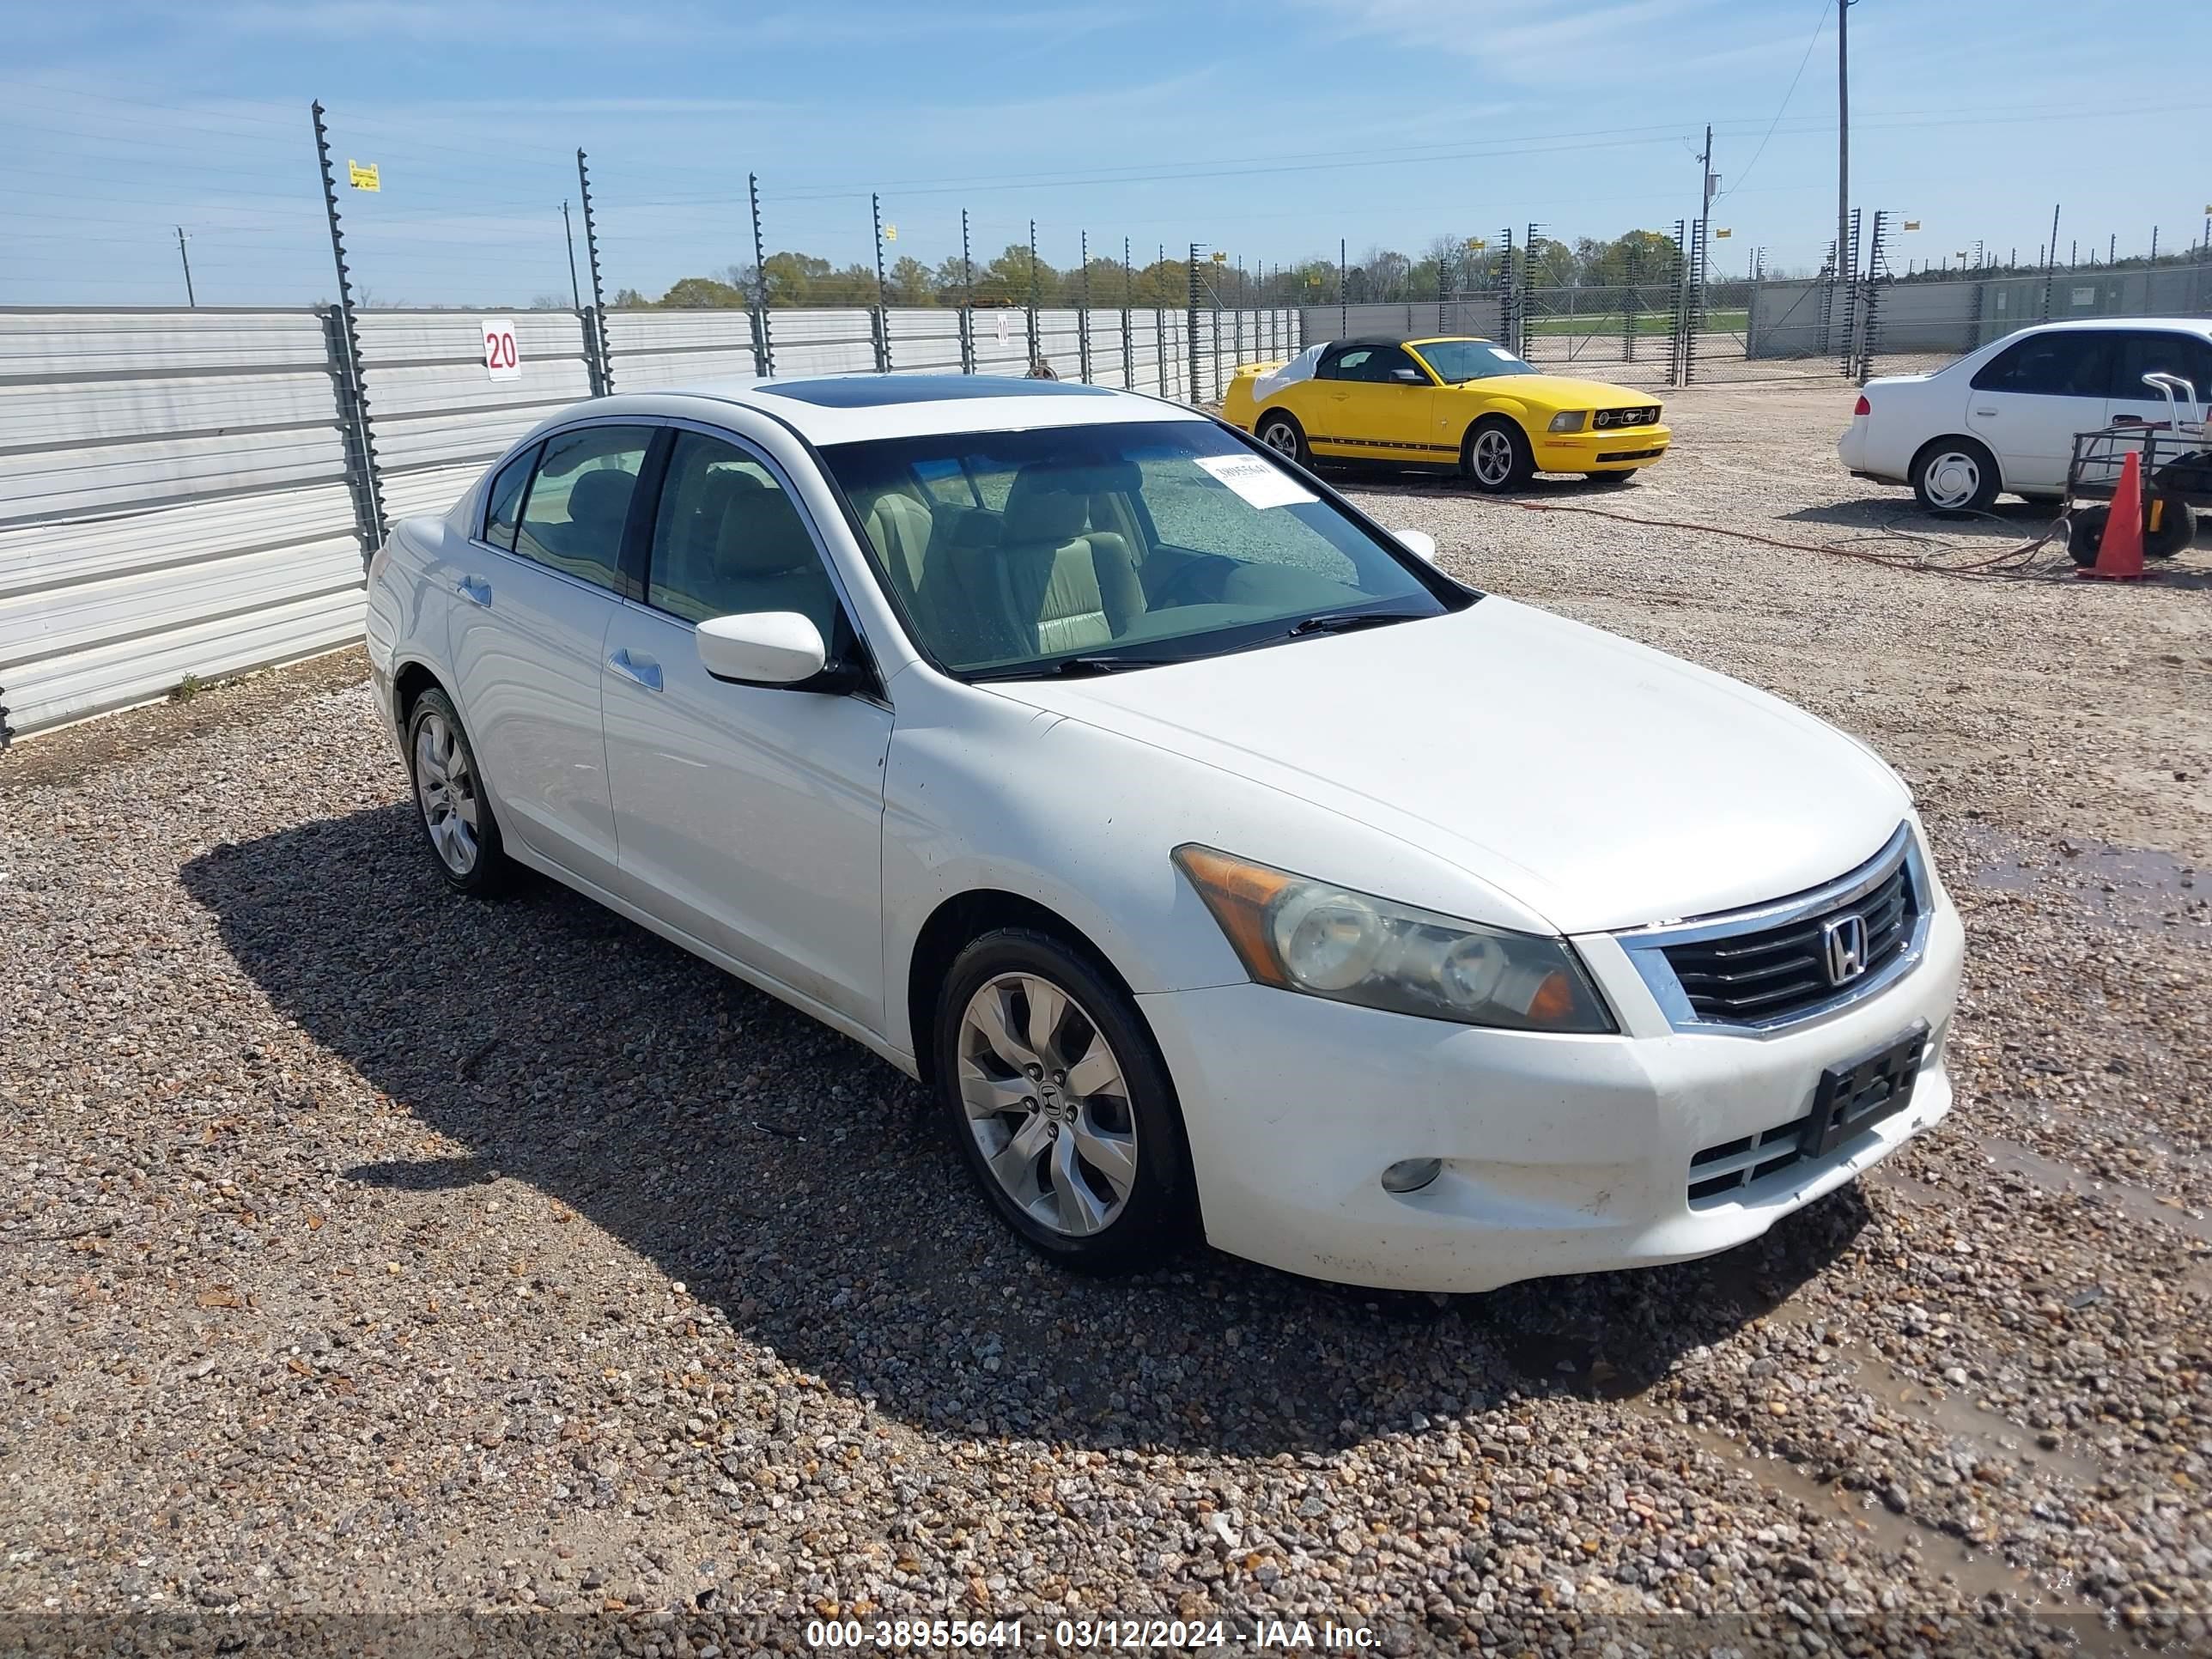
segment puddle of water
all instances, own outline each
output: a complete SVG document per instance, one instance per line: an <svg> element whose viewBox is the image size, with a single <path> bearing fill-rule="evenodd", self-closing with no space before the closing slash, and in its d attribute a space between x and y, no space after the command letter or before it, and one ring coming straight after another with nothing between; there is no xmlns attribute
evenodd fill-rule
<svg viewBox="0 0 2212 1659"><path fill-rule="evenodd" d="M2212 881L2199 884L2196 867L2163 851L2070 838L2048 847L2022 840L1970 819L1954 826L1978 854L1966 878L1978 887L2010 892L2063 894L2081 903L2100 925L2127 930L2212 939Z"/></svg>
<svg viewBox="0 0 2212 1659"><path fill-rule="evenodd" d="M2057 1474L2092 1490L2112 1477L2101 1461L2063 1445L2053 1450L2034 1444L2033 1434L1997 1414L1985 1411L1964 1395L1929 1389L1911 1377L1901 1376L1885 1362L1871 1356L1854 1356L1849 1359L1852 1379L1862 1389L1900 1413L1914 1417L1987 1455L1985 1462L2014 1461L2027 1469Z"/></svg>
<svg viewBox="0 0 2212 1659"><path fill-rule="evenodd" d="M1832 1516L1889 1553L1917 1553L1922 1563L1920 1573L1949 1578L1975 1601L1994 1595L2014 1598L2031 1610L2060 1596L2038 1583L2027 1571L2012 1567L1996 1553L1975 1552L1953 1536L1887 1507L1874 1495L1820 1483L1784 1458L1761 1456L1724 1434L1701 1426L1680 1425L1655 1407L1652 1413L1723 1459L1733 1462L1771 1490L1796 1499L1816 1513Z"/></svg>
<svg viewBox="0 0 2212 1659"><path fill-rule="evenodd" d="M1995 1170L2021 1173L2045 1191L2077 1195L2109 1204L2129 1218L2172 1229L2199 1240L2212 1243L2212 1219L2183 1207L2145 1188L2090 1176L2019 1144L1998 1137L1983 1136L1978 1139Z"/></svg>

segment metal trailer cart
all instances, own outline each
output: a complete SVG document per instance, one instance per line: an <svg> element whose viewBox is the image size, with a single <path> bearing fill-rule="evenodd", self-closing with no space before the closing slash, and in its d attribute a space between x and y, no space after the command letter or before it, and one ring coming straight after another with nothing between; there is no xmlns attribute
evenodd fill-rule
<svg viewBox="0 0 2212 1659"><path fill-rule="evenodd" d="M2124 422L2073 438L2065 505L2069 526L2069 550L2077 566L2091 567L2098 557L2127 457L2136 456L2140 465L2142 514L2142 551L2146 559L2168 558L2191 545L2197 510L2212 511L2212 433L2207 428L2208 410L2198 404L2195 386L2177 375L2156 372L2143 375L2144 382L2164 394L2170 415L2166 422Z"/></svg>

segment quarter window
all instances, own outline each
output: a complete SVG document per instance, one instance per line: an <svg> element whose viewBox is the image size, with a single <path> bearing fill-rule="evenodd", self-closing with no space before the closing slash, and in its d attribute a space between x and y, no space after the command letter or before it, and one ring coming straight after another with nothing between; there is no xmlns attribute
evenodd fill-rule
<svg viewBox="0 0 2212 1659"><path fill-rule="evenodd" d="M2029 337L2004 349L1976 374L1972 383L1975 390L2033 394L2106 398L2112 380L2114 334L2106 331L2063 330Z"/></svg>
<svg viewBox="0 0 2212 1659"><path fill-rule="evenodd" d="M775 477L758 459L729 442L687 431L678 434L662 490L651 556L646 598L653 607L694 622L732 613L794 611L812 619L825 641L834 641L841 610L833 585L799 509Z"/></svg>
<svg viewBox="0 0 2212 1659"><path fill-rule="evenodd" d="M605 425L569 432L548 440L521 512L513 548L518 555L611 591L621 591L620 556L632 499L653 433L649 428Z"/></svg>

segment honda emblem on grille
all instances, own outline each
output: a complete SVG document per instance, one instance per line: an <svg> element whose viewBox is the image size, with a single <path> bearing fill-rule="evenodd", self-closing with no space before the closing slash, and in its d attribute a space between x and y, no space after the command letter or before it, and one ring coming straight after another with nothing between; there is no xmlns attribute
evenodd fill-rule
<svg viewBox="0 0 2212 1659"><path fill-rule="evenodd" d="M1858 913L1848 913L1824 922L1822 933L1826 971L1832 985L1840 986L1857 978L1865 972L1868 942L1865 919Z"/></svg>

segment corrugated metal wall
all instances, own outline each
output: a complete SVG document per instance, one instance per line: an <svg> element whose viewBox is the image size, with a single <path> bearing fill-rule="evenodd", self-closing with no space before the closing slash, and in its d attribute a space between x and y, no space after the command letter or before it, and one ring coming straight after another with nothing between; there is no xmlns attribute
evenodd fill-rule
<svg viewBox="0 0 2212 1659"><path fill-rule="evenodd" d="M0 311L0 699L9 724L25 732L161 695L190 675L207 678L327 648L360 634L363 564L323 315L314 311Z"/></svg>
<svg viewBox="0 0 2212 1659"><path fill-rule="evenodd" d="M161 696L189 676L206 680L331 648L360 636L367 544L349 463L333 319L321 311L0 309L0 709L16 732L28 732ZM511 312L521 374L494 381L484 368L481 313L465 310L376 310L358 314L364 394L386 522L446 510L489 461L542 418L590 395L584 324L569 311ZM743 310L611 312L607 320L613 390L623 393L754 376L750 319ZM769 317L775 371L781 377L872 370L876 362L872 319L866 309L774 311ZM1201 319L1196 395L1208 398L1272 337L1295 350L1296 313L1254 310ZM1185 312L1138 308L1128 314L1133 388L1177 398L1193 395ZM957 309L915 307L885 313L896 372L958 372L961 358ZM972 339L977 373L1020 376L1030 366L1026 312L1010 307L975 313ZM1079 313L1054 307L1038 313L1040 349L1058 374L1073 380L1082 368ZM1120 311L1093 309L1089 319L1092 379L1125 385Z"/></svg>
<svg viewBox="0 0 2212 1659"><path fill-rule="evenodd" d="M1471 294L1450 301L1304 307L1299 311L1304 345L1374 333L1418 335L1466 335L1496 339L1502 319L1499 296L1489 294Z"/></svg>

